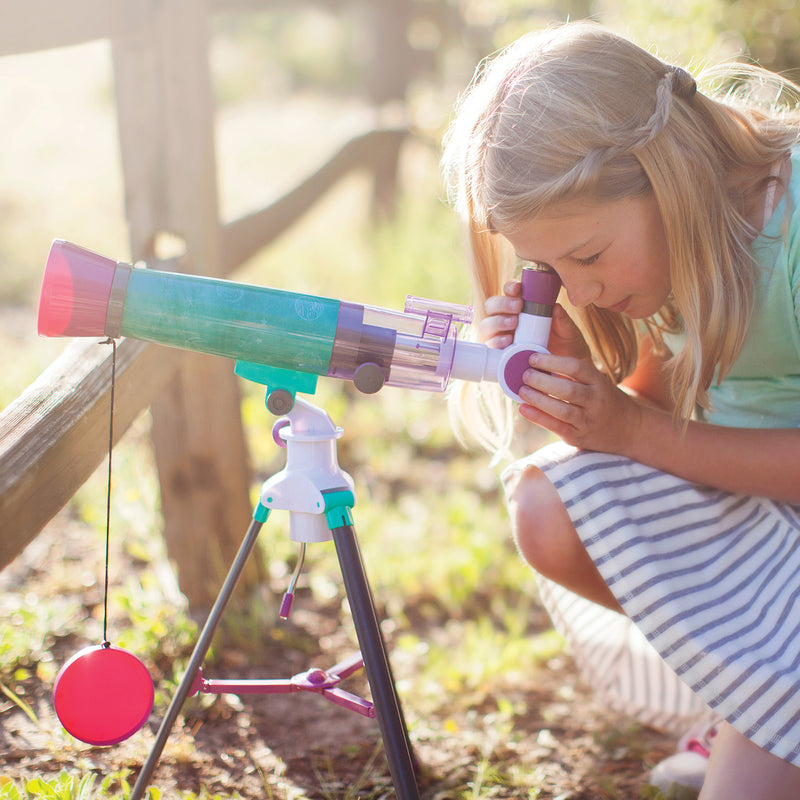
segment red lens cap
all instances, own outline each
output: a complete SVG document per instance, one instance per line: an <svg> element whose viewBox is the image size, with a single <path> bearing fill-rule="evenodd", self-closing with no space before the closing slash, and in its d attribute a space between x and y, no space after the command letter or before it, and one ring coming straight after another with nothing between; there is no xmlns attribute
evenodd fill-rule
<svg viewBox="0 0 800 800"><path fill-rule="evenodd" d="M57 675L54 687L54 706L59 719L66 730L77 739L96 746L106 746L119 743L137 732L147 721L153 706L154 688L152 680L144 664L135 656L125 650L103 645L84 648L66 662Z"/></svg>

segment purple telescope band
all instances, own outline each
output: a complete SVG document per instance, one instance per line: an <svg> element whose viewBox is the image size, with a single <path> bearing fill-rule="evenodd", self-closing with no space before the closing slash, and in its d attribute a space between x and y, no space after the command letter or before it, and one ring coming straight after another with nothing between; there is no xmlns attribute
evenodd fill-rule
<svg viewBox="0 0 800 800"><path fill-rule="evenodd" d="M561 281L557 274L551 271L525 267L522 271L521 277L522 287L521 294L523 301L543 305L552 306L556 301L561 285Z"/></svg>

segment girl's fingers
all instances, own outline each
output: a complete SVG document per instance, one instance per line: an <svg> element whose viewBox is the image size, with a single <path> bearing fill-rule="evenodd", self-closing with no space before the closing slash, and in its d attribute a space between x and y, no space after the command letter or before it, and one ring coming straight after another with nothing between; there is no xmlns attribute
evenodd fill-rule
<svg viewBox="0 0 800 800"><path fill-rule="evenodd" d="M511 297L504 295L499 295L488 298L484 305L484 310L486 317L501 315L518 315L522 309L522 301L520 297Z"/></svg>
<svg viewBox="0 0 800 800"><path fill-rule="evenodd" d="M516 327L516 317L495 316L488 317L480 322L478 326L478 333L480 340L489 346L502 349L513 342L513 332Z"/></svg>
<svg viewBox="0 0 800 800"><path fill-rule="evenodd" d="M564 422L569 419L571 406L563 400L538 391L524 385L519 392L519 396L527 406L532 407L551 418Z"/></svg>
<svg viewBox="0 0 800 800"><path fill-rule="evenodd" d="M599 374L594 365L581 358L556 355L545 353L535 353L530 355L531 378L538 377L535 373L550 373L579 383L590 384L594 382Z"/></svg>
<svg viewBox="0 0 800 800"><path fill-rule="evenodd" d="M519 391L520 398L527 407L521 410L524 416L533 421L535 417L538 424L544 424L552 431L563 437L566 432L565 427L573 433L584 428L588 421L596 416L597 404L603 389L598 383L599 374L593 366L580 359L553 356L545 354L531 355L531 363L536 366L523 374L523 385ZM548 423L540 421L546 418Z"/></svg>
<svg viewBox="0 0 800 800"><path fill-rule="evenodd" d="M609 452L618 452L635 432L636 427L635 401L617 387L610 378L583 359L537 354L530 358L533 368L523 372L523 386L519 389L521 415L530 421L551 431L569 444L587 449Z"/></svg>
<svg viewBox="0 0 800 800"><path fill-rule="evenodd" d="M522 298L504 295L499 295L488 298L484 306L485 317L478 323L478 333L480 340L492 348L501 349L510 345L513 341L513 334L517 327L522 304Z"/></svg>
<svg viewBox="0 0 800 800"><path fill-rule="evenodd" d="M521 284L519 280L513 280L506 283L503 288L504 294L490 297L485 301L483 312L485 316L478 324L478 333L480 340L490 347L497 349L503 349L513 343L513 336L518 324L519 315L522 309Z"/></svg>
<svg viewBox="0 0 800 800"><path fill-rule="evenodd" d="M575 407L582 407L591 401L592 393L592 386L550 373L543 372L538 370L528 370L523 374L524 388L541 396ZM520 396L526 399L521 391Z"/></svg>

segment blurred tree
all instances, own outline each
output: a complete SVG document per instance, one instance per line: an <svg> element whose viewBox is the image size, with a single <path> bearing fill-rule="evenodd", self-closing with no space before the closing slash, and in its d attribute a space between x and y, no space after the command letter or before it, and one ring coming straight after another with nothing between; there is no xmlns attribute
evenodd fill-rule
<svg viewBox="0 0 800 800"><path fill-rule="evenodd" d="M649 49L668 61L673 61L690 67L707 62L713 63L732 58L744 50L745 44L741 36L731 36L726 32L730 26L724 23L723 0L616 0L598 0L594 6L597 17L605 24L623 34L628 35L642 46Z"/></svg>
<svg viewBox="0 0 800 800"><path fill-rule="evenodd" d="M616 29L628 32L643 45L656 47L662 57L688 63L716 62L736 58L751 59L769 69L786 75L795 80L800 79L800 10L794 0L649 0L598 0L593 7L599 18Z"/></svg>
<svg viewBox="0 0 800 800"><path fill-rule="evenodd" d="M764 66L786 75L796 81L800 78L800 10L794 0L726 0L723 4L724 18L732 30L741 35L751 57Z"/></svg>

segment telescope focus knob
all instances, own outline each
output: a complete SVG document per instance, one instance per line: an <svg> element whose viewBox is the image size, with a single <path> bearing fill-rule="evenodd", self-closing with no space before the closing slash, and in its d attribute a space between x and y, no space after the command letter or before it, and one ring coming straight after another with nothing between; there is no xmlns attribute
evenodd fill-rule
<svg viewBox="0 0 800 800"><path fill-rule="evenodd" d="M266 399L266 405L269 411L277 416L282 416L288 414L292 409L294 405L294 397L292 393L285 389L277 389L270 392Z"/></svg>
<svg viewBox="0 0 800 800"><path fill-rule="evenodd" d="M383 370L378 364L371 362L367 362L358 366L354 372L353 383L360 392L367 394L373 394L378 392L383 386L385 382L385 376Z"/></svg>

